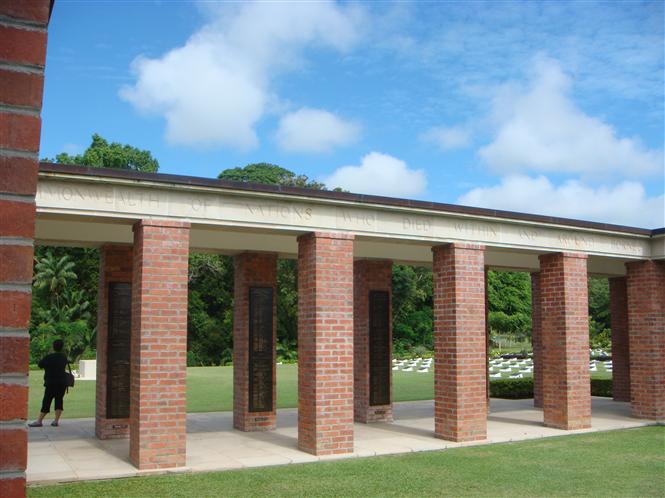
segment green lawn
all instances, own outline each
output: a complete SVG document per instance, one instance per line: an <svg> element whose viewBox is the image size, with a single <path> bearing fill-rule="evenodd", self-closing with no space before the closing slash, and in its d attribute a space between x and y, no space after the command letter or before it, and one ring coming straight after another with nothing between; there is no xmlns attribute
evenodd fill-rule
<svg viewBox="0 0 665 498"><path fill-rule="evenodd" d="M411 496L478 496L507 497L580 496L661 497L665 495L665 427L660 426L590 434L566 436L515 443L498 444L394 456L221 472L135 478L29 488L28 497L127 497L290 496L359 496L364 497Z"/></svg>
<svg viewBox="0 0 665 498"><path fill-rule="evenodd" d="M188 371L187 408L188 412L230 411L233 405L233 372L232 367L189 367ZM399 401L407 401L433 398L433 371L427 373L405 372L393 372L394 386L394 400ZM95 406L95 381L78 381L65 397L65 410L62 417L71 418L93 417ZM297 408L297 365L277 365L277 408ZM36 417L39 411L43 394L42 379L44 374L40 371L31 371L30 376L30 391L29 404L31 417Z"/></svg>
<svg viewBox="0 0 665 498"><path fill-rule="evenodd" d="M232 411L232 367L189 367L188 371L187 408L188 412ZM395 401L407 401L433 399L433 369L426 373L393 371L393 395ZM78 381L66 396L63 417L71 418L94 417L95 403L95 381ZM277 408L297 408L297 365L277 365ZM31 371L30 376L30 396L29 401L30 417L37 417L43 394L42 379L43 375L42 371ZM610 377L607 372L597 372L593 377Z"/></svg>

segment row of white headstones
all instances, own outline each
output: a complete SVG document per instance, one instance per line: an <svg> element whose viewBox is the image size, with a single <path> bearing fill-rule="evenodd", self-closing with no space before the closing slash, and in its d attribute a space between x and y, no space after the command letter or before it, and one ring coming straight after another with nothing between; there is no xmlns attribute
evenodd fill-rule
<svg viewBox="0 0 665 498"><path fill-rule="evenodd" d="M500 358L491 360L490 359L488 372L490 378L520 378L531 377L533 374L533 361L531 358L523 359L505 359ZM433 365L433 358L417 358L410 360L404 360L392 359L392 371L427 373ZM601 370L612 372L613 366L611 360L606 361L590 360L589 365L589 371L594 372ZM590 353L596 355L606 355L607 353L602 350L590 350Z"/></svg>
<svg viewBox="0 0 665 498"><path fill-rule="evenodd" d="M419 373L427 373L432 366L433 362L433 358L416 358L412 360L402 360L392 359L392 371L398 371L411 372L415 371Z"/></svg>

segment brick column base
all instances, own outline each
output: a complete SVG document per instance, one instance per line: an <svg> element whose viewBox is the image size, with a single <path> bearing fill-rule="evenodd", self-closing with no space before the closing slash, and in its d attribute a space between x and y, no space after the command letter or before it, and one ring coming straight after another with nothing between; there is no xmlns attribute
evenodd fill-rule
<svg viewBox="0 0 665 498"><path fill-rule="evenodd" d="M532 338L533 360L534 405L536 407L543 408L543 376L542 353L542 326L540 276L537 272L531 273L532 313Z"/></svg>
<svg viewBox="0 0 665 498"><path fill-rule="evenodd" d="M628 320L627 296L626 277L609 278L610 308L612 351L612 362L613 366L612 381L613 399L616 401L630 402L630 378Z"/></svg>
<svg viewBox="0 0 665 498"><path fill-rule="evenodd" d="M39 157L42 100L48 24L51 4L48 0L2 0L0 4L0 440L0 497L15 498L25 496L25 473L27 462L27 433L25 423L28 416L28 372L30 339L28 330L30 321L33 260L33 243L35 223L35 198Z"/></svg>
<svg viewBox="0 0 665 498"><path fill-rule="evenodd" d="M630 371L630 391L633 417L665 421L665 261L642 261L627 264L627 289Z"/></svg>
<svg viewBox="0 0 665 498"><path fill-rule="evenodd" d="M298 413L298 445L301 450L317 455L339 454L352 452L354 444L353 405L353 236L337 233L311 233L298 238L298 356L299 360L298 379L299 408Z"/></svg>
<svg viewBox="0 0 665 498"><path fill-rule="evenodd" d="M484 246L469 244L451 244L433 248L434 347L435 351L435 436L454 441L469 441L486 439L487 412L486 378L487 374L486 351Z"/></svg>
<svg viewBox="0 0 665 498"><path fill-rule="evenodd" d="M234 257L234 339L233 343L234 389L234 428L244 431L260 431L271 430L276 427L276 373L275 368L276 354L275 350L276 340L277 254L264 253L243 253ZM255 331L255 339L250 344L250 307L250 292L252 288L270 289L272 293L271 328L270 345L263 344L259 332ZM250 398L255 388L254 400L257 405L261 405L263 393L257 392L262 388L266 388L265 382L261 382L255 375L260 375L258 362L266 358L265 349L270 351L270 369L271 379L269 388L270 406L268 410L256 411ZM252 360L252 355L259 350L263 351L263 357ZM262 320L256 311L255 322ZM269 325L255 323L256 328ZM250 370L252 366L255 370L254 375ZM250 386L253 380L255 384Z"/></svg>
<svg viewBox="0 0 665 498"><path fill-rule="evenodd" d="M354 418L356 422L366 423L375 422L393 422L392 395L392 311L391 302L392 280L392 261L359 260L354 263ZM388 333L387 348L389 353L383 358L375 358L376 361L384 361L384 365L375 366L384 370L385 380L388 384L388 404L372 403L372 356L370 352L370 295L371 291L382 291L388 293ZM375 382L381 381L378 377Z"/></svg>
<svg viewBox="0 0 665 498"><path fill-rule="evenodd" d="M540 295L541 299L543 400L544 422L546 426L569 430L591 427L591 407L589 361L588 296L587 271L587 256L582 254L566 253L555 253L540 256Z"/></svg>
<svg viewBox="0 0 665 498"><path fill-rule="evenodd" d="M129 436L129 415L125 418L108 418L107 413L108 389L108 326L109 318L108 297L109 283L124 283L131 284L133 263L133 251L131 246L106 245L100 248L100 266L97 311L97 352L95 434L100 439L120 438ZM126 369L129 371L129 364Z"/></svg>
<svg viewBox="0 0 665 498"><path fill-rule="evenodd" d="M134 243L132 289L131 384L130 417L130 460L141 470L184 466L186 459L186 363L187 337L187 304L189 223L164 220L143 220L134 226Z"/></svg>

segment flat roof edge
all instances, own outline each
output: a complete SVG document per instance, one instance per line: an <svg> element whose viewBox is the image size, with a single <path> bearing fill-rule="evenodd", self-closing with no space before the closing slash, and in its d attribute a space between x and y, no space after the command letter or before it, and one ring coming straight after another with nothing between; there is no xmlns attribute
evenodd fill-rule
<svg viewBox="0 0 665 498"><path fill-rule="evenodd" d="M466 206L432 202L326 190L319 190L296 187L240 182L208 178L160 173L148 173L122 169L102 168L44 162L40 162L39 172L70 174L86 176L148 181L181 185L225 188L235 190L285 194L289 195L356 202L367 204L379 204L400 207L408 207L443 212L525 221L618 232L627 234L655 236L665 233L665 228L648 229L581 220Z"/></svg>

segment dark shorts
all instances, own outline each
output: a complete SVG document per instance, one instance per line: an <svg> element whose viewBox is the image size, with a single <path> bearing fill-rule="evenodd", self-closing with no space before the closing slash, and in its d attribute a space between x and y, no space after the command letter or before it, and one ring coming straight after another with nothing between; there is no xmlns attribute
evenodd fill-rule
<svg viewBox="0 0 665 498"><path fill-rule="evenodd" d="M45 390L41 410L42 413L49 413L50 411L51 402L55 399L55 410L63 410L63 398L66 390L66 386L62 385L50 385L45 387Z"/></svg>

